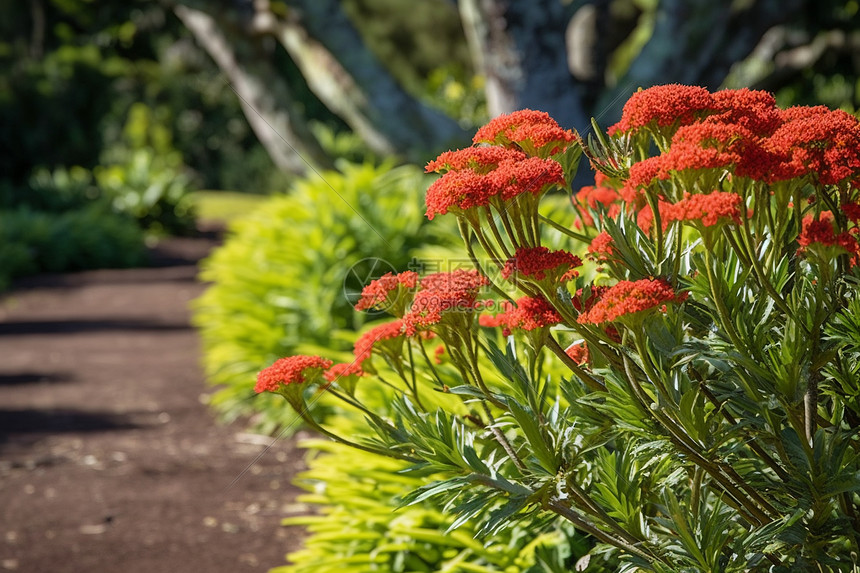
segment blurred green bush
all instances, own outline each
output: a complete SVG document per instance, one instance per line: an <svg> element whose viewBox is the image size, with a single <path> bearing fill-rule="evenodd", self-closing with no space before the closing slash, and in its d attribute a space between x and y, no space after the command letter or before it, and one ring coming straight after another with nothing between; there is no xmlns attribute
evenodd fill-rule
<svg viewBox="0 0 860 573"><path fill-rule="evenodd" d="M195 230L195 220L191 195L191 180L185 172L181 153L173 147L171 131L158 116L159 109L154 110L141 103L135 103L130 109L123 133L122 143L104 151L100 165L92 170L99 190L115 211L132 216L146 232L165 235L186 234Z"/></svg>
<svg viewBox="0 0 860 573"><path fill-rule="evenodd" d="M271 432L292 422L293 416L276 395L253 395L255 374L278 358L304 350L312 353L321 347L351 349L350 334L372 316L354 311L351 305L369 279L389 271L405 270L420 247L430 244L451 245L457 240L452 227L424 225L423 191L430 179L414 166L391 167L341 163L341 171L328 171L297 182L287 195L275 196L261 204L254 213L231 224L224 244L202 263L201 279L213 283L195 303L194 322L203 339L205 368L210 383L224 386L211 397L211 404L228 420L254 414L253 424L262 431Z"/></svg>
<svg viewBox="0 0 860 573"><path fill-rule="evenodd" d="M0 290L7 288L11 279L40 272L54 272L111 267L130 267L142 265L146 259L143 234L132 220L108 211L98 204L61 213L35 211L25 207L0 212Z"/></svg>

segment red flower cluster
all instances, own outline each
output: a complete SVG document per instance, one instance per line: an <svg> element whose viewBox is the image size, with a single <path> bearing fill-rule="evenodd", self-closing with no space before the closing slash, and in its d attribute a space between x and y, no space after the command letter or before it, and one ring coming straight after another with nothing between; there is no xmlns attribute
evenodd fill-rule
<svg viewBox="0 0 860 573"><path fill-rule="evenodd" d="M445 214L452 210L464 211L476 207L487 206L493 198L499 197L503 200L508 200L526 192L539 195L552 186L564 184L564 175L560 164L553 160L530 157L523 160L504 159L493 169L476 171L468 167L458 170L449 171L431 185L426 194L426 216L431 220L438 214Z"/></svg>
<svg viewBox="0 0 860 573"><path fill-rule="evenodd" d="M371 309L389 308L395 304L397 298L403 294L402 289L413 290L418 284L418 274L412 271L405 271L396 275L388 273L373 281L364 288L358 302L355 306L356 310L363 311Z"/></svg>
<svg viewBox="0 0 860 573"><path fill-rule="evenodd" d="M516 329L530 331L559 324L563 319L551 304L542 297L522 297L517 300L515 305L507 301L503 303L504 311L493 317L483 314L479 319L480 325L488 327L502 327L504 336L510 335L511 331Z"/></svg>
<svg viewBox="0 0 860 573"><path fill-rule="evenodd" d="M565 352L574 362L580 366L587 363L590 357L588 347L585 342L574 344L566 348Z"/></svg>
<svg viewBox="0 0 860 573"><path fill-rule="evenodd" d="M815 173L822 184L836 184L844 180L856 179L860 174L860 120L841 110L831 111L821 105L810 108L790 108L782 114L784 121L775 131L768 141L770 148L782 161L773 176L774 181L804 176L809 173Z"/></svg>
<svg viewBox="0 0 860 573"><path fill-rule="evenodd" d="M860 222L860 204L848 202L841 205L840 208L847 218L849 220L855 223Z"/></svg>
<svg viewBox="0 0 860 573"><path fill-rule="evenodd" d="M595 224L592 215L584 210L585 207L593 211L597 210L597 206L601 205L607 209L606 215L611 218L616 217L620 211L620 197L619 191L609 185L607 177L598 171L595 175L595 185L582 187L575 196L574 202L582 208L577 209L579 217L574 224L575 228L589 227Z"/></svg>
<svg viewBox="0 0 860 573"><path fill-rule="evenodd" d="M489 284L488 279L476 270L457 270L450 272L444 272L428 275L421 280L420 287L412 303L410 311L404 316L403 321L406 335L411 336L424 329L440 322L445 314L451 312L472 312L478 308L477 297L481 288Z"/></svg>
<svg viewBox="0 0 860 573"><path fill-rule="evenodd" d="M860 245L855 237L848 232L842 232L837 234L834 225L834 217L830 211L822 211L817 219L810 214L802 220L802 231L797 240L802 252L814 244L839 247L851 255L851 266L860 263Z"/></svg>
<svg viewBox="0 0 860 573"><path fill-rule="evenodd" d="M329 382L334 382L342 378L361 377L366 374L356 360L350 363L339 363L335 364L328 370L324 374L325 379Z"/></svg>
<svg viewBox="0 0 860 573"><path fill-rule="evenodd" d="M581 259L572 253L563 250L551 251L545 247L520 247L516 252L514 256L506 261L501 273L503 278L508 279L514 276L521 276L530 277L536 280L544 280L549 274L550 280L561 280L570 270L582 265Z"/></svg>
<svg viewBox="0 0 860 573"><path fill-rule="evenodd" d="M648 126L665 127L675 125L686 125L714 109L714 101L710 93L701 87L670 84L637 91L629 99L623 108L621 120L609 128L609 135L637 130Z"/></svg>
<svg viewBox="0 0 860 573"><path fill-rule="evenodd" d="M270 366L258 373L255 392L260 393L265 391L276 392L280 389L282 385L301 384L317 377L332 366L332 361L324 359L318 356L297 355L280 359Z"/></svg>
<svg viewBox="0 0 860 573"><path fill-rule="evenodd" d="M443 173L449 171L457 171L468 169L478 173L486 173L497 167L501 163L505 161L512 161L517 162L525 160L527 156L519 151L498 146L480 146L444 152L426 165L425 172L432 172Z"/></svg>
<svg viewBox="0 0 860 573"><path fill-rule="evenodd" d="M442 364L442 358L445 353L445 347L442 343L435 348L434 353L434 360L436 364Z"/></svg>
<svg viewBox="0 0 860 573"><path fill-rule="evenodd" d="M685 195L685 198L667 208L666 218L672 221L696 221L701 222L703 226L708 227L716 225L722 220L729 220L740 223L740 206L743 200L741 196L734 193L716 191L708 194Z"/></svg>
<svg viewBox="0 0 860 573"><path fill-rule="evenodd" d="M604 292L591 308L580 315L577 320L580 324L600 324L613 321L626 316L652 309L667 303L680 302L686 299L688 293L677 294L669 283L663 279L644 279L636 281L621 281Z"/></svg>
<svg viewBox="0 0 860 573"><path fill-rule="evenodd" d="M658 200L658 206L662 228L664 232L673 221L697 221L707 228L726 221L740 222L740 207L742 203L742 197L734 193L714 191L708 194L685 194L685 198L673 204L662 200ZM646 205L637 213L637 225L646 233L650 231L654 217L650 205Z"/></svg>
<svg viewBox="0 0 860 573"><path fill-rule="evenodd" d="M578 289L571 301L573 306L578 312L583 313L588 312L600 299L609 288L610 287L592 285L589 290L587 297L582 289Z"/></svg>
<svg viewBox="0 0 860 573"><path fill-rule="evenodd" d="M710 94L702 88L671 85L652 88L635 93L625 106L622 120L610 129L611 133L634 132L642 128L661 129L665 137L672 135L670 147L661 155L649 158L631 166L627 192L621 192L627 202L636 199L636 190L656 179L664 180L679 172L706 169L724 169L737 176L752 178L768 183L813 175L823 184L835 184L860 178L860 120L842 110L832 111L823 106L779 109L772 95L765 92L748 90L726 90Z"/></svg>
<svg viewBox="0 0 860 573"><path fill-rule="evenodd" d="M382 342L390 340L395 340L403 337L405 332L404 321L399 319L382 324L371 329L362 335L355 343L354 348L355 363L360 367L363 363L371 357L375 345Z"/></svg>
<svg viewBox="0 0 860 573"><path fill-rule="evenodd" d="M781 115L773 95L764 91L743 88L735 90L726 90L718 91L712 94L716 110L722 110L713 118L722 123L738 125L756 134L763 134L772 133L781 122Z"/></svg>
<svg viewBox="0 0 860 573"><path fill-rule="evenodd" d="M680 127L673 137L671 145L667 153L646 159L631 166L629 184L634 188L650 184L653 179L666 180L675 172L708 169L733 169L737 175L761 179L765 178L775 165L776 159L763 148L761 139L748 129L738 124L725 124L717 122L720 116L714 116L702 122Z"/></svg>
<svg viewBox="0 0 860 573"><path fill-rule="evenodd" d="M597 236L593 238L587 250L590 258L596 262L600 263L609 261L615 252L612 246L613 242L612 237L605 231L601 231Z"/></svg>
<svg viewBox="0 0 860 573"><path fill-rule="evenodd" d="M499 116L477 131L473 139L476 144L481 142L508 147L517 147L529 154L541 157L547 157L555 154L565 149L572 143L578 140L578 136L572 131L563 129L547 113L525 109L510 114Z"/></svg>

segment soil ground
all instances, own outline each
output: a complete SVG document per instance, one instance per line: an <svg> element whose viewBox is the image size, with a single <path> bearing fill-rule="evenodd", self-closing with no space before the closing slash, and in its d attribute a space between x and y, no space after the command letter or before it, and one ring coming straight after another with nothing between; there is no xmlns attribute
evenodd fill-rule
<svg viewBox="0 0 860 573"><path fill-rule="evenodd" d="M189 304L205 287L196 281L196 262L217 243L214 237L167 240L153 251L153 268L99 271L38 277L20 282L0 299L0 571L69 573L98 572L149 573L228 573L261 572L284 563L284 554L299 547L301 530L279 527L280 518L307 510L293 501L298 491L290 482L302 465L302 452L290 441L277 441L244 432L242 424L221 426L203 403L211 389L204 384L197 335L189 325Z"/></svg>

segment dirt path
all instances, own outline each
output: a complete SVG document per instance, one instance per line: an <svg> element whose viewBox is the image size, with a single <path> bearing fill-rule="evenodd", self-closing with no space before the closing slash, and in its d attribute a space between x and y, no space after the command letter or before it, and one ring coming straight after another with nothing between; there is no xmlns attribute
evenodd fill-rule
<svg viewBox="0 0 860 573"><path fill-rule="evenodd" d="M293 502L297 491L290 483L303 455L289 441L277 443L252 465L265 448L266 438L244 434L241 426L218 426L200 398L207 392L200 369L198 339L189 325L188 303L202 292L194 263L214 245L213 239L170 240L156 252L159 268L100 271L40 278L23 283L0 299L0 569L25 572L220 573L260 572L284 563L284 553L297 547L300 531L278 527L281 516L304 510Z"/></svg>

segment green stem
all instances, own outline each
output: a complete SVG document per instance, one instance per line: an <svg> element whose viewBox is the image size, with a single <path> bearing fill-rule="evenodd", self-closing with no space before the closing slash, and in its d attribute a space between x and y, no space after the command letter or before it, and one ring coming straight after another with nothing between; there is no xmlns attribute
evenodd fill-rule
<svg viewBox="0 0 860 573"><path fill-rule="evenodd" d="M751 232L749 228L749 220L744 212L742 215L742 244L746 247L748 254L748 260L759 283L764 289L775 303L778 308L789 318L797 323L797 318L795 314L788 305L785 300L775 289L771 283L766 277L760 261L753 249ZM801 327L805 329L802 323L798 322Z"/></svg>
<svg viewBox="0 0 860 573"><path fill-rule="evenodd" d="M413 355L412 346L411 344L407 344L409 360L409 365L411 373L411 386L412 394L415 399L416 403L420 409L426 412L427 411L421 401L419 396L416 375L416 370Z"/></svg>
<svg viewBox="0 0 860 573"><path fill-rule="evenodd" d="M601 382L588 373L567 355L553 336L549 333L546 338L546 346L556 354L568 368L570 368L591 390L605 392L607 387Z"/></svg>
<svg viewBox="0 0 860 573"><path fill-rule="evenodd" d="M642 362L643 369L646 375L652 382L660 393L664 396L666 400L670 400L670 395L662 380L657 373L651 362L651 356L642 339L640 331L633 333L634 344Z"/></svg>
<svg viewBox="0 0 860 573"><path fill-rule="evenodd" d="M521 475L525 475L527 469L522 461L508 440L495 424L495 419L485 401L480 402L487 418L489 428L495 439L506 453L509 458L521 473Z"/></svg>
<svg viewBox="0 0 860 573"><path fill-rule="evenodd" d="M592 239L586 235L575 232L567 228L550 218L539 214L538 216L540 221L549 225L558 231L570 237L587 244L591 242Z"/></svg>
<svg viewBox="0 0 860 573"><path fill-rule="evenodd" d="M299 415L310 427L335 441L353 448L361 450L370 453L407 461L414 463L420 463L419 459L404 455L394 450L388 449L379 449L345 439L325 429L311 417L305 408L295 409Z"/></svg>
<svg viewBox="0 0 860 573"><path fill-rule="evenodd" d="M692 515L698 515L699 512L700 496L701 487L704 474L703 470L700 466L696 466L693 474L691 486L691 501L690 506Z"/></svg>
<svg viewBox="0 0 860 573"><path fill-rule="evenodd" d="M705 244L706 272L713 301L717 310L718 315L723 327L732 343L738 351L749 355L749 350L740 338L733 324L729 313L722 298L721 293L717 292L716 284L716 278L713 271L710 245Z"/></svg>
<svg viewBox="0 0 860 573"><path fill-rule="evenodd" d="M506 258L509 259L512 257L512 253L508 249L495 222L495 219L489 207L483 208L489 227Z"/></svg>
<svg viewBox="0 0 860 573"><path fill-rule="evenodd" d="M458 224L460 233L463 238L468 255L472 263L479 272L488 279L491 289L497 294L508 301L513 302L513 298L490 279L488 274L483 268L474 252L470 238L472 231L465 221L458 219Z"/></svg>
<svg viewBox="0 0 860 573"><path fill-rule="evenodd" d="M747 434L748 439L746 442L753 451L762 458L769 467L775 472L778 477L784 481L789 481L789 474L756 442L754 437ZM730 425L737 426L737 421L718 399L713 394L707 386L705 381L696 373L696 378L699 383L699 389L723 416ZM691 369L691 373L696 371Z"/></svg>
<svg viewBox="0 0 860 573"><path fill-rule="evenodd" d="M565 484L571 492L574 498L578 500L593 516L599 518L617 534L630 544L644 543L646 541L635 536L619 525L617 521L613 518L589 496L587 492L580 488L570 476L566 476Z"/></svg>
<svg viewBox="0 0 860 573"><path fill-rule="evenodd" d="M578 528L590 534L600 541L617 547L633 555L635 555L649 562L662 561L662 559L644 551L622 539L617 538L603 531L590 522L578 515L575 511L560 500L554 499L548 502L547 507L555 513L566 519L572 523Z"/></svg>
<svg viewBox="0 0 860 573"><path fill-rule="evenodd" d="M432 374L441 387L444 387L445 385L438 373L437 369L435 367L424 346L423 340L419 339L418 344L422 354L425 359L426 363ZM449 354L450 356L450 350L448 350Z"/></svg>

